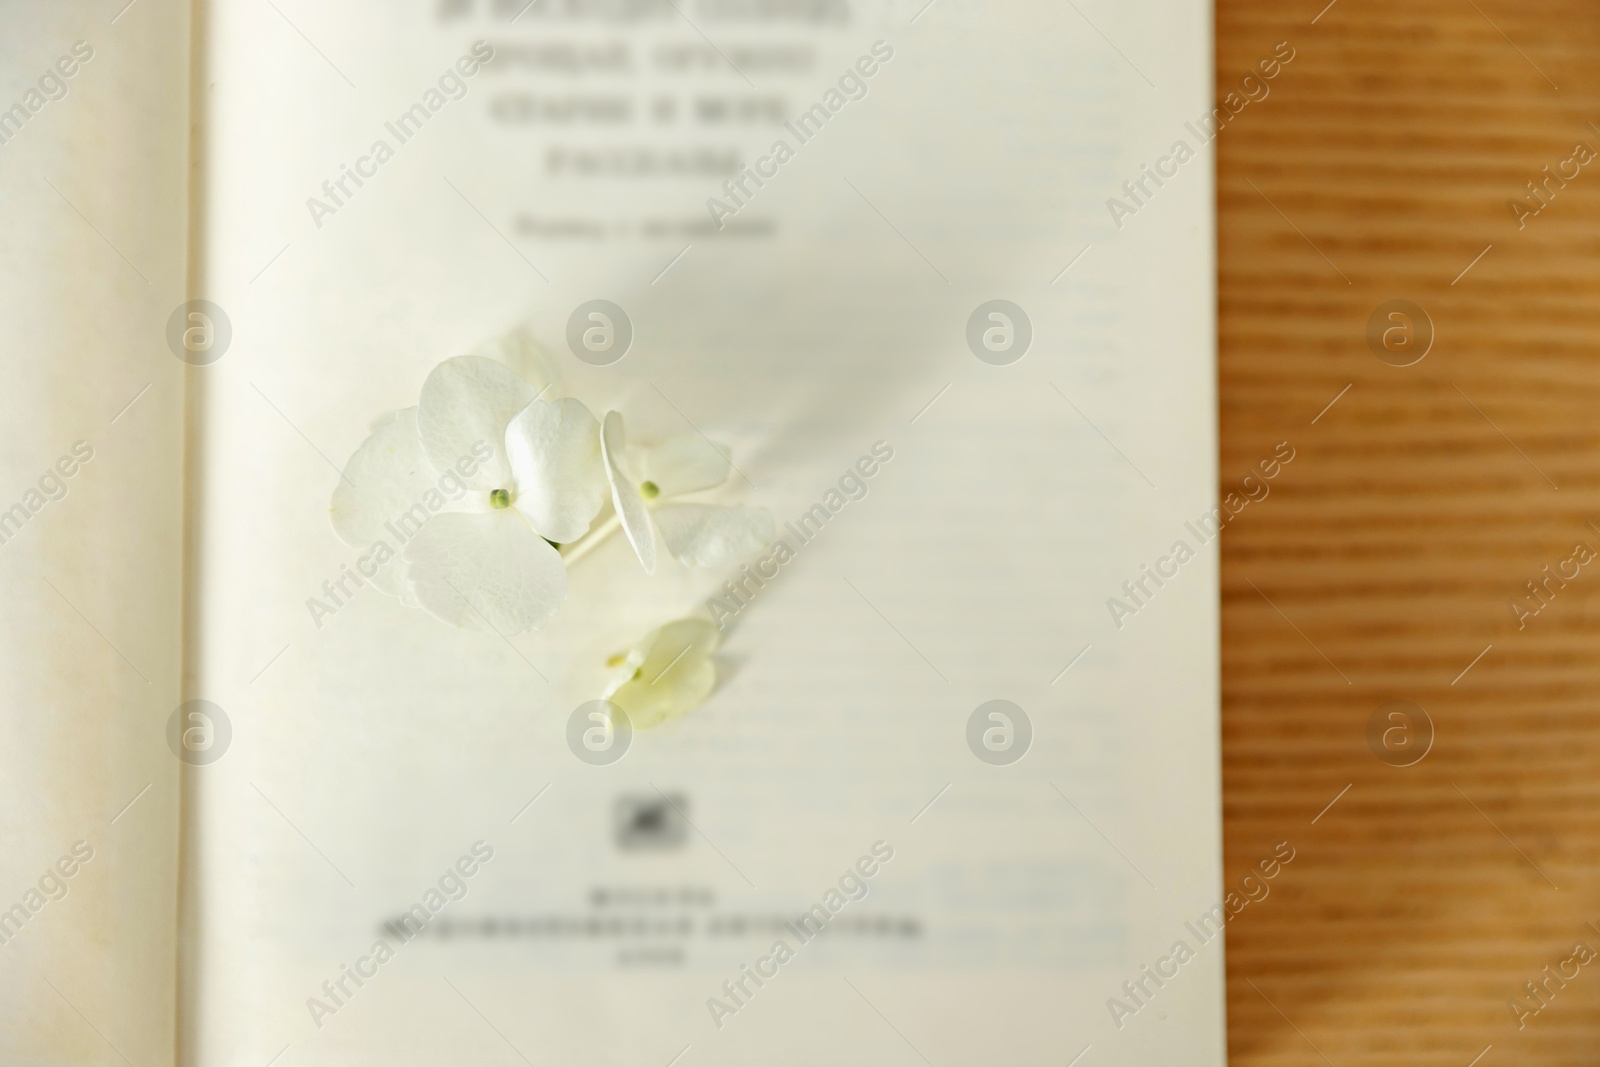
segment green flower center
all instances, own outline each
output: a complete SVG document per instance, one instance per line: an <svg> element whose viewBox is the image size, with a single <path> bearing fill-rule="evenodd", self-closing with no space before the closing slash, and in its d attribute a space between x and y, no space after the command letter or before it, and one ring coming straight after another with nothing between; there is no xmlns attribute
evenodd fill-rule
<svg viewBox="0 0 1600 1067"><path fill-rule="evenodd" d="M640 491L643 497L648 500L657 498L660 494L660 489L653 481L645 481L640 486Z"/></svg>
<svg viewBox="0 0 1600 1067"><path fill-rule="evenodd" d="M511 506L511 494L506 489L498 488L491 491L489 495L489 501L492 508L497 509L503 509Z"/></svg>

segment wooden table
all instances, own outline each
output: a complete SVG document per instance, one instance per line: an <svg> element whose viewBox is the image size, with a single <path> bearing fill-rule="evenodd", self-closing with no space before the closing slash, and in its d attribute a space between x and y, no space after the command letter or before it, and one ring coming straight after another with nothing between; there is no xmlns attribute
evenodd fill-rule
<svg viewBox="0 0 1600 1067"><path fill-rule="evenodd" d="M1579 542L1600 550L1600 156L1549 188L1547 204L1519 220L1508 201L1537 205L1524 184L1560 170L1580 141L1599 153L1600 6L1570 0L1518 5L1506 0L1339 0L1318 15L1323 0L1218 0L1218 97L1287 39L1296 56L1218 137L1222 491L1287 439L1297 456L1226 532L1222 547L1225 872L1231 887L1281 839L1297 848L1296 859L1228 930L1229 1045L1234 1065L1467 1065L1492 1044L1479 1066L1600 1063L1600 956L1519 1022L1508 1002L1584 942L1600 951L1600 557L1532 600L1525 585L1561 568ZM1367 339L1369 317L1382 303L1403 298L1423 308L1436 335L1424 359L1404 368L1378 359ZM1431 750L1413 766L1389 766L1368 743L1368 719L1392 699L1419 704L1436 730ZM1403 733L1376 747L1399 763Z"/></svg>

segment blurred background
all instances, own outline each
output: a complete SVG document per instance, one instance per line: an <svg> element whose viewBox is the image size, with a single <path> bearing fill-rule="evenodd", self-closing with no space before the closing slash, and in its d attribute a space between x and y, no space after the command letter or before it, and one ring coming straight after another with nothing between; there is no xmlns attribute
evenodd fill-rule
<svg viewBox="0 0 1600 1067"><path fill-rule="evenodd" d="M1234 1064L1537 1064L1591 1064L1600 1045L1600 974L1549 983L1542 1010L1523 985L1560 971L1579 941L1600 948L1596 694L1599 581L1572 560L1577 543L1600 547L1595 471L1600 315L1595 299L1600 182L1574 159L1576 145L1600 146L1595 8L1588 4L1434 0L1400 5L1364 0L1288 4L1217 0L1216 78L1219 98L1278 40L1298 51L1266 102L1250 104L1218 137L1221 480L1226 485L1281 439L1298 452L1267 503L1241 516L1222 543L1225 877L1232 883L1272 841L1292 839L1299 855L1268 906L1248 908L1228 929L1229 1057ZM1375 310L1397 299L1423 308L1436 337L1423 359L1403 368L1377 358L1366 337ZM1369 719L1391 700L1414 703L1432 723L1433 745L1417 763L1398 743L1427 729L1384 717L1391 745L1367 743ZM1508 992L1524 989L1520 1030Z"/></svg>
<svg viewBox="0 0 1600 1067"><path fill-rule="evenodd" d="M579 299L618 294L658 329L617 372L568 367L590 396L639 404L641 426L682 427L675 396L737 444L781 518L797 514L876 438L880 410L910 444L871 507L901 507L903 526L852 511L854 547L825 541L747 625L747 648L785 649L797 630L778 597L801 599L835 674L897 680L896 708L947 716L936 759L909 752L886 718L876 746L813 750L786 810L858 818L857 794L814 788L894 753L912 767L881 800L897 826L947 779L961 784L915 832L937 841L988 779L958 729L973 705L1024 674L971 641L971 618L1004 619L987 638L1048 667L1019 699L1060 715L1014 783L1128 770L1101 756L1121 703L1100 649L1058 690L1061 635L1103 620L1100 575L1134 573L1144 547L1073 510L1098 491L1120 517L1158 530L1212 502L1207 447L1160 459L1190 495L1158 512L1088 424L1068 421L1050 374L1125 413L1129 429L1174 430L1172 411L1141 398L1156 375L1203 434L1209 365L1162 343L1169 333L1203 350L1209 298L1162 249L1211 199L1198 171L1069 278L1071 251L1099 237L1101 193L1149 156L1111 136L1169 106L1115 38L1179 100L1203 92L1198 28L1174 28L1179 6L1086 4L1044 27L1023 7L955 1L877 15L819 43L818 70L843 69L880 32L943 48L906 52L871 90L876 124L840 125L715 247L695 196L644 200L626 253L585 248L525 177L549 158L526 146L496 155L483 131L521 118L481 107L524 54L511 48L459 108L320 235L302 200L474 40L476 10L509 43L520 6L412 1L386 22L343 8L272 4L132 2L59 10L0 0L1 23L51 32L0 34L0 53L18 96L82 30L101 50L0 161L0 253L19 268L0 294L10 359L0 466L30 474L88 428L100 458L9 556L0 656L12 757L0 786L6 873L24 883L85 826L100 834L94 865L0 975L0 1067L26 1047L76 1048L80 1062L171 1062L178 917L179 820L201 791L164 734L179 691L200 687L238 712L241 746L225 769L239 816L205 825L244 892L216 896L248 921L218 925L245 948L212 961L242 1004L267 985L253 959L289 944L250 922L295 926L316 980L349 956L318 928L259 904L273 892L366 933L390 902L352 891L267 794L333 815L317 841L409 894L473 839L482 810L509 827L542 781L580 781L555 718L524 714L526 674L601 646L575 625L570 646L444 645L464 728L445 735L431 706L392 738L371 727L426 656L357 657L373 647L439 651L435 624L364 602L329 639L309 637L301 597L348 556L326 527L327 494L374 414L412 401L432 363L526 322L556 340ZM1600 32L1593 4L1496 0L1215 0L1216 195L1219 495L1251 496L1220 542L1223 887L1289 846L1295 863L1227 926L1227 1048L1236 1066L1593 1064L1600 1045L1599 725L1595 716L1600 489L1594 477L1600 128ZM1071 1032L1111 986L1092 976L1090 999L1020 982L982 1012L960 989L905 1013L824 1001L911 1060L880 1021L909 1018L939 1065L1006 1046L972 1020L1021 1016ZM236 585L203 658L182 604L185 471L207 466L240 551L201 560ZM1045 344L1006 378L959 343L968 308L1010 286L1028 295ZM206 377L157 340L191 288L223 297L247 342ZM1137 797L1129 823L1166 846L1165 866L1210 870L1209 811ZM1163 715L1210 698L1210 645L1196 644L1178 672L1119 662ZM217 1033L264 1067L284 1017L309 1034L297 971L267 1012L240 1010ZM410 1056L448 1032L399 997L400 975L361 1002L372 1030ZM904 560L939 527L990 577L947 597ZM960 415L1022 462L1043 462L1054 480L1042 508L947 429ZM1208 718L1158 732L1189 797L1215 794ZM1103 898L1138 912L1144 890L1085 826L1059 821L1049 847L1117 874ZM737 856L771 838L734 795L685 774ZM888 609L937 641L919 661L833 575L842 569L883 583ZM506 898L573 860L543 840L496 861ZM770 688L843 737L876 691L828 705L779 672ZM190 172L190 129L224 107L254 118L212 130L210 189ZM757 240L779 194L810 211L774 257ZM1009 505L1036 542L1004 559L979 521ZM533 997L506 981L488 1013L545 1037ZM1058 550L1068 529L1084 587L1042 582L1028 564ZM839 870L823 834L814 853L790 845L785 885ZM700 81L734 81L674 19L662 19ZM941 496L956 473L983 491L958 538ZM749 725L727 701L691 724L745 744ZM1146 617L1136 638L1165 651L1200 629ZM1211 575L1163 599L1210 618ZM447 1002L459 1030L479 1023L428 974L417 1004ZM879 353L921 345L944 359L887 371ZM1292 455L1261 495L1240 487L1264 457ZM614 791L608 779L579 829L604 837ZM1094 190L1085 211L1058 210L1061 189ZM837 1035L804 1016L793 1031L821 1046ZM427 853L415 841L436 797L440 823ZM667 757L720 753L668 734ZM623 643L660 619L639 617L603 637ZM392 767L388 794L361 795L375 768ZM207 456L192 443L209 431L238 441ZM216 1012L225 982L184 992ZM1214 1025L1217 1011L1196 982L1191 1009ZM671 1007L643 984L633 1014ZM1035 614L1005 614L1010 594L1040 601ZM185 230L190 215L208 215L209 243ZM738 354L743 380L703 353ZM373 643L392 624L415 644ZM231 51L193 52L206 31Z"/></svg>

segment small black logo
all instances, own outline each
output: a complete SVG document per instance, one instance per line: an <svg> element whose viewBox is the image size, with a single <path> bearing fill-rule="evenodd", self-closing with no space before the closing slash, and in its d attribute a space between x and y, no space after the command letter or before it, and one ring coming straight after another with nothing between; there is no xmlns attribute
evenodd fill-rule
<svg viewBox="0 0 1600 1067"><path fill-rule="evenodd" d="M625 851L681 849L687 840L688 822L686 816L687 798L681 794L650 793L618 796L613 807L613 824L617 847Z"/></svg>

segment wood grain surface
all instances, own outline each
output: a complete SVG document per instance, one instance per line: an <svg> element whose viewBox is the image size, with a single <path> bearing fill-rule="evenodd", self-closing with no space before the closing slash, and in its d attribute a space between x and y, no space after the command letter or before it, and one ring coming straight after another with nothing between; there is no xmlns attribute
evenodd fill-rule
<svg viewBox="0 0 1600 1067"><path fill-rule="evenodd" d="M1548 186L1543 206L1519 220L1509 204L1564 165L1579 142L1600 150L1600 8L1595 3L1452 0L1324 0L1217 0L1218 98L1285 40L1296 56L1218 136L1222 492L1286 439L1297 455L1227 530L1222 548L1225 872L1231 886L1286 839L1297 856L1228 927L1229 1047L1235 1067L1330 1064L1478 1066L1600 1064L1600 958L1549 990L1538 1014L1523 985L1561 967L1579 940L1600 951L1600 559L1542 587L1543 607L1526 590L1572 558L1578 542L1600 549L1600 158ZM1421 362L1398 368L1378 359L1366 340L1369 316L1395 298L1415 302L1431 320L1435 339ZM1368 719L1393 699L1424 708L1436 737L1420 763L1390 767L1368 746ZM1509 1002L1520 995L1531 1011L1519 1021Z"/></svg>

